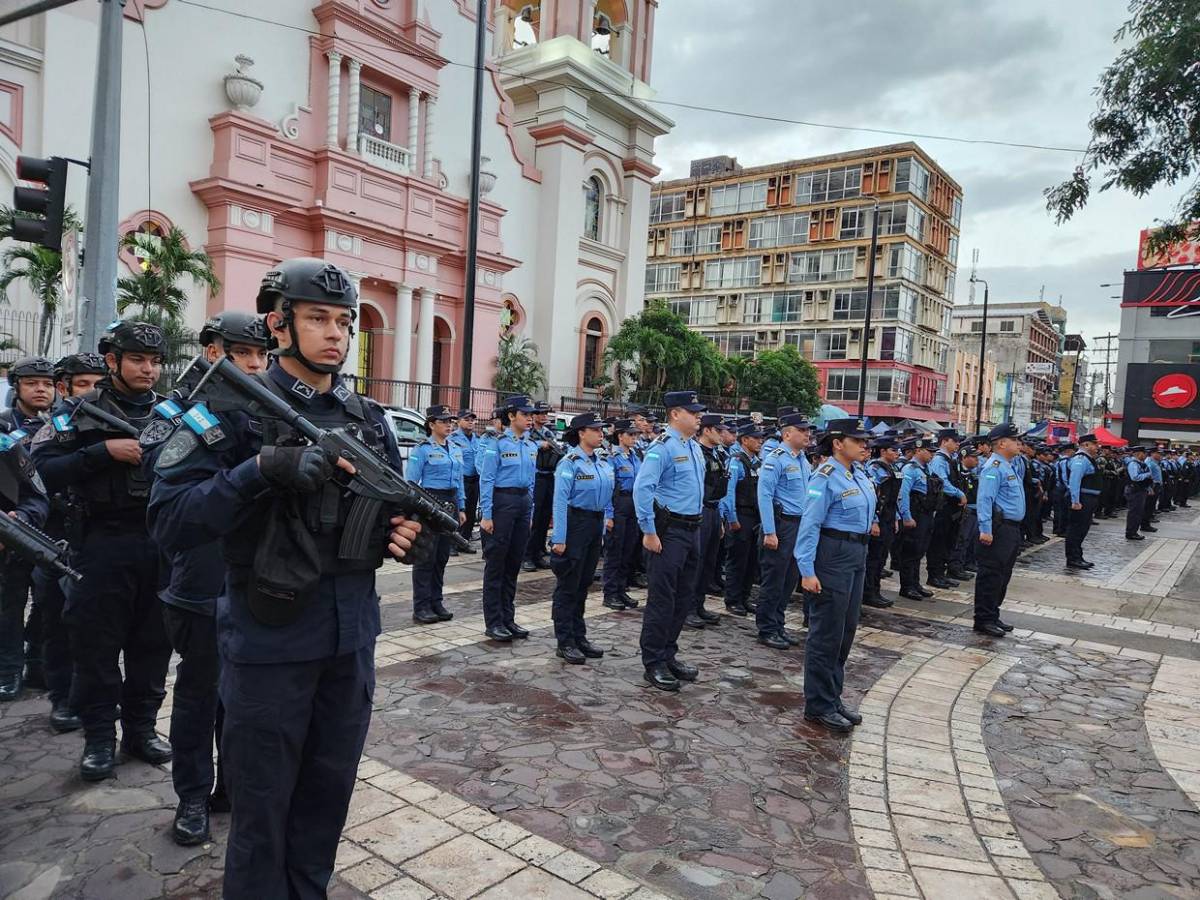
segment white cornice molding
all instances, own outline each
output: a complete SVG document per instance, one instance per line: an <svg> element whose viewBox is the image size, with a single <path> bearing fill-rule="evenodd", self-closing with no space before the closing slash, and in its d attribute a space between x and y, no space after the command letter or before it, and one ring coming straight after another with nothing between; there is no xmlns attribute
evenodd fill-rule
<svg viewBox="0 0 1200 900"><path fill-rule="evenodd" d="M6 63L35 72L41 72L45 55L40 50L22 45L6 39L0 38L0 63Z"/></svg>

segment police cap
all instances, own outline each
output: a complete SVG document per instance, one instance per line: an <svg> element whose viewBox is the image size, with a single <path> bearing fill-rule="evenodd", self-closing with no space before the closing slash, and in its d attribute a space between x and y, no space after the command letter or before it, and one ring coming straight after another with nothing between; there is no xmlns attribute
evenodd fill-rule
<svg viewBox="0 0 1200 900"><path fill-rule="evenodd" d="M427 421L446 421L454 419L458 416L448 407L444 405L434 405L426 408L425 417Z"/></svg>
<svg viewBox="0 0 1200 900"><path fill-rule="evenodd" d="M780 429L790 426L800 428L811 428L812 424L808 421L804 415L798 412L790 412L779 417L777 424Z"/></svg>
<svg viewBox="0 0 1200 900"><path fill-rule="evenodd" d="M357 292L352 281L344 270L325 260L309 257L300 257L282 261L263 276L256 300L256 308L259 313L272 312L279 297L294 302L308 302L341 307L357 310L358 302Z"/></svg>
<svg viewBox="0 0 1200 900"><path fill-rule="evenodd" d="M861 420L856 418L831 420L826 423L825 434L830 437L852 438L862 440L870 439L870 432L865 429Z"/></svg>
<svg viewBox="0 0 1200 900"><path fill-rule="evenodd" d="M641 434L641 429L630 419L616 419L612 426L614 434Z"/></svg>
<svg viewBox="0 0 1200 900"><path fill-rule="evenodd" d="M682 408L690 412L697 413L705 412L708 408L699 401L697 391L674 391L664 394L664 407L668 410L672 408Z"/></svg>
<svg viewBox="0 0 1200 900"><path fill-rule="evenodd" d="M1084 443L1099 443L1097 435L1093 433L1078 436L1078 442L1081 446Z"/></svg>
<svg viewBox="0 0 1200 900"><path fill-rule="evenodd" d="M516 412L533 413L535 410L535 406L527 395L515 395L508 398L504 402L504 406L500 409L507 412Z"/></svg>
<svg viewBox="0 0 1200 900"><path fill-rule="evenodd" d="M1019 435L1019 431L1015 424L1008 422L996 426L989 431L986 438L990 442L1005 438L1017 438Z"/></svg>
<svg viewBox="0 0 1200 900"><path fill-rule="evenodd" d="M460 419L476 419L476 415L470 408L461 408L458 412L456 417Z"/></svg>
<svg viewBox="0 0 1200 900"><path fill-rule="evenodd" d="M724 424L724 420L722 416L718 414L703 414L700 419L700 428L719 428Z"/></svg>
<svg viewBox="0 0 1200 900"><path fill-rule="evenodd" d="M742 425L737 428L737 436L739 439L746 438L751 438L764 439L765 433L753 422Z"/></svg>
<svg viewBox="0 0 1200 900"><path fill-rule="evenodd" d="M602 429L604 425L603 420L594 412L586 412L575 416L571 419L567 431L577 431L582 429L591 428Z"/></svg>
<svg viewBox="0 0 1200 900"><path fill-rule="evenodd" d="M939 444L947 440L952 440L960 442L966 437L953 428L946 428L939 430L936 434L936 439Z"/></svg>

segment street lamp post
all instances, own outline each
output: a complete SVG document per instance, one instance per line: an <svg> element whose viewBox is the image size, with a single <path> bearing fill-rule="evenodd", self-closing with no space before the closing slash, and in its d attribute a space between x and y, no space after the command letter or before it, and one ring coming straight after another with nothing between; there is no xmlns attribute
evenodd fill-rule
<svg viewBox="0 0 1200 900"><path fill-rule="evenodd" d="M975 434L980 432L984 391L984 376L987 330L987 324L989 293L989 285L987 280L973 276L970 282L975 283L980 282L984 284L984 296L979 358L978 385L975 414Z"/></svg>
<svg viewBox="0 0 1200 900"><path fill-rule="evenodd" d="M861 344L860 383L859 387L857 416L860 420L864 418L865 398L867 383L867 371L868 349L871 331L872 310L875 275L875 260L878 244L879 218L878 216L879 206L877 198L873 206L871 240L867 266L867 289L864 322Z"/></svg>
<svg viewBox="0 0 1200 900"><path fill-rule="evenodd" d="M480 212L480 195L483 90L485 65L485 41L487 30L487 0L478 0L477 10L471 150L471 163L468 216L468 227L464 293L462 357L461 369L462 375L459 403L462 408L469 408L471 404L472 365L474 348L475 302L477 275L478 239Z"/></svg>

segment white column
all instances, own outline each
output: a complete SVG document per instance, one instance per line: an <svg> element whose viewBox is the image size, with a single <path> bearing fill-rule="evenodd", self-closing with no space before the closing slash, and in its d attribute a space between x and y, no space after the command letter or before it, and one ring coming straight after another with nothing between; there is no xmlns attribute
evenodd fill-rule
<svg viewBox="0 0 1200 900"><path fill-rule="evenodd" d="M432 289L422 288L419 292L420 308L417 335L417 353L414 380L419 381L432 381L434 314L434 306L436 294Z"/></svg>
<svg viewBox="0 0 1200 900"><path fill-rule="evenodd" d="M423 171L423 177L431 178L433 174L433 143L436 103L435 97L428 96L425 105L425 129Z"/></svg>
<svg viewBox="0 0 1200 900"><path fill-rule="evenodd" d="M505 55L512 50L512 34L514 14L510 9L502 4L496 4L493 20L494 26L494 34L492 56L497 59Z"/></svg>
<svg viewBox="0 0 1200 900"><path fill-rule="evenodd" d="M326 143L329 148L338 149L341 68L342 54L331 50L328 54L328 106Z"/></svg>
<svg viewBox="0 0 1200 900"><path fill-rule="evenodd" d="M413 288L401 284L396 286L397 306L395 320L393 358L393 379L407 381L412 380L412 324Z"/></svg>
<svg viewBox="0 0 1200 900"><path fill-rule="evenodd" d="M610 59L625 69L630 69L630 52L632 44L632 28L627 24L614 30L610 42Z"/></svg>
<svg viewBox="0 0 1200 900"><path fill-rule="evenodd" d="M419 131L419 116L420 92L415 86L409 90L409 102L408 137L407 148L409 152L409 168L411 173L416 173L417 167Z"/></svg>
<svg viewBox="0 0 1200 900"><path fill-rule="evenodd" d="M360 108L361 62L352 58L349 62L348 124L347 131L347 151L357 154L359 150Z"/></svg>

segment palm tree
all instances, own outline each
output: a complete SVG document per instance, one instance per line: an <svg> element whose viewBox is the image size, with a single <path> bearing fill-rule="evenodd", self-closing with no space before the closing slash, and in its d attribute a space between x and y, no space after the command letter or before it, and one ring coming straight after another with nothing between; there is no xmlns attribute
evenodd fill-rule
<svg viewBox="0 0 1200 900"><path fill-rule="evenodd" d="M537 359L537 346L525 337L509 336L500 339L493 386L500 393L534 395L547 389L546 367Z"/></svg>
<svg viewBox="0 0 1200 900"><path fill-rule="evenodd" d="M141 258L140 271L133 275L120 278L117 285L117 310L123 317L131 308L138 319L160 325L169 337L184 334L183 314L189 300L179 281L188 277L194 284L206 286L213 294L220 290L220 282L213 270L211 258L203 250L189 250L184 232L175 226L165 235L155 235L143 232L130 233L123 238L122 246L136 250Z"/></svg>

